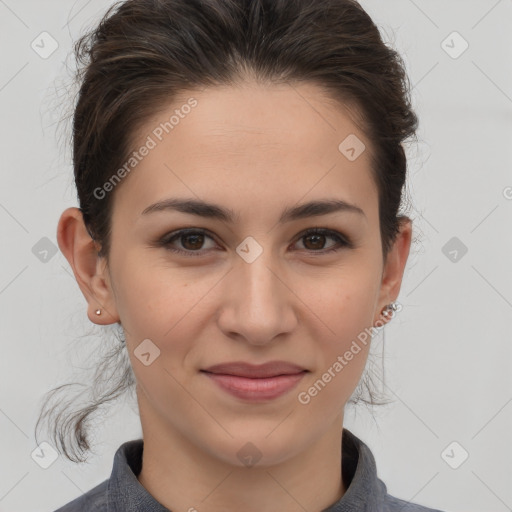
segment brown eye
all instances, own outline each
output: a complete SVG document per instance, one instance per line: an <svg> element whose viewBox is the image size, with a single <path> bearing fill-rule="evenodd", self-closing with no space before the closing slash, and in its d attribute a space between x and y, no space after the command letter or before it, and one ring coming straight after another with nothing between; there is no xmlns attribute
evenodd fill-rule
<svg viewBox="0 0 512 512"><path fill-rule="evenodd" d="M202 256L216 245L213 237L207 234L206 230L200 229L184 229L165 235L157 244L172 252L186 256ZM322 228L312 228L301 234L298 241L303 240L304 250L310 253L318 253L318 255L334 252L342 248L353 248L353 245L349 238L335 231ZM214 246L203 248L208 238L213 242ZM325 248L326 243L330 239L334 241L331 245ZM178 242L181 247L175 247Z"/></svg>
<svg viewBox="0 0 512 512"><path fill-rule="evenodd" d="M201 248L204 242L204 234L186 234L184 235L180 235L180 240L182 241L182 245L185 249L190 250L196 250ZM183 241L187 241L184 244Z"/></svg>
<svg viewBox="0 0 512 512"><path fill-rule="evenodd" d="M215 243L212 237L203 230L199 229L185 229L166 235L159 241L159 245L164 247L170 251L188 256L200 256L213 247L204 249L203 247L207 239L211 240ZM176 242L180 244L182 248L175 247Z"/></svg>
<svg viewBox="0 0 512 512"><path fill-rule="evenodd" d="M307 249L317 250L321 250L325 244L326 239L325 235L312 234L304 237L305 242L304 245L305 245Z"/></svg>
<svg viewBox="0 0 512 512"><path fill-rule="evenodd" d="M304 248L309 252L318 252L323 254L338 250L343 247L353 248L353 246L348 238L335 231L326 229L314 228L304 233L301 234L300 240L303 240ZM326 240L331 239L335 241L335 243L329 247L325 249Z"/></svg>

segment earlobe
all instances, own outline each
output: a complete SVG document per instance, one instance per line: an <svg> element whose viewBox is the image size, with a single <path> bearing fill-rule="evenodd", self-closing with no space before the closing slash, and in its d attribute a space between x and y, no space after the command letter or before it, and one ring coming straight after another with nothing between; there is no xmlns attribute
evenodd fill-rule
<svg viewBox="0 0 512 512"><path fill-rule="evenodd" d="M88 303L88 317L91 322L98 324L111 324L119 320L111 287L106 272L106 266L103 261L98 261L98 245L91 237L84 223L82 214L79 208L72 207L66 209L60 216L57 231L57 239L59 247L69 263L79 286ZM101 309L101 315L96 314L97 309Z"/></svg>

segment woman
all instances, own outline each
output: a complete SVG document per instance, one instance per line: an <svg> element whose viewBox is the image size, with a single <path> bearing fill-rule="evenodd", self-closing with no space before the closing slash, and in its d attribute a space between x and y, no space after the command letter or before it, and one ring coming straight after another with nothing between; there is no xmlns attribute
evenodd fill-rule
<svg viewBox="0 0 512 512"><path fill-rule="evenodd" d="M304 511L434 511L389 495L368 446L343 426L344 410L362 376L373 332L393 317L413 234L411 219L398 213L406 174L406 160L402 143L416 132L417 119L410 106L407 78L399 55L384 44L376 26L355 0L129 0L112 7L98 26L76 45L80 85L73 126L73 161L80 208L68 208L59 219L58 242L88 303L88 318L97 325L119 324L132 370L124 376L126 386L134 383L144 439L126 442L117 450L111 477L58 511ZM90 449L83 428L91 407L76 422L76 439L82 452Z"/></svg>

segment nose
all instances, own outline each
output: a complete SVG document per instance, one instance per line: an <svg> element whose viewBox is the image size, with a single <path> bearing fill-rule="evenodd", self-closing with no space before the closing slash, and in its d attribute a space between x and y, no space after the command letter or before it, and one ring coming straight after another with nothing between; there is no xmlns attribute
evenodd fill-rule
<svg viewBox="0 0 512 512"><path fill-rule="evenodd" d="M297 299L286 277L285 271L264 251L255 261L248 263L242 259L236 262L235 266L227 276L220 291L222 299L221 309L218 319L219 326L226 336L233 338L239 338L253 345L264 345L270 343L277 337L291 332L295 329L297 322L297 317L294 306Z"/></svg>

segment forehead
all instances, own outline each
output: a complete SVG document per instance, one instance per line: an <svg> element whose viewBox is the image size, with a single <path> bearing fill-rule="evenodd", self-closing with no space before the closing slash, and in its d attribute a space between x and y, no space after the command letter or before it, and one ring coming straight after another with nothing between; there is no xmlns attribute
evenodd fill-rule
<svg viewBox="0 0 512 512"><path fill-rule="evenodd" d="M370 171L370 143L345 109L324 94L322 90L311 84L268 86L249 83L231 87L214 87L183 93L145 124L136 134L135 150L149 142L151 148L125 180L121 194L130 205L133 214L140 214L149 203L171 196L195 196L217 202L229 202L232 209L243 209L248 197L257 197L268 205L274 200L288 204L336 193L342 199L372 208L371 199L378 197ZM342 142L356 136L367 148L353 162L338 148Z"/></svg>
<svg viewBox="0 0 512 512"><path fill-rule="evenodd" d="M259 148L276 149L276 157L280 149L291 150L302 157L306 156L319 162L327 158L336 159L339 155L338 146L344 136L357 133L362 139L364 135L348 114L348 108L328 97L317 87L311 84L293 85L262 85L250 82L234 86L213 87L180 95L167 110L160 113L150 122L158 132L159 123L168 121L174 111L188 111L173 122L179 122L172 129L173 140L168 142L178 147L184 142L190 143L190 136L194 136L194 144L198 151L207 151L211 157L224 156L226 151L233 153L242 148L246 154L252 144ZM192 97L197 105L191 109L186 107ZM288 159L293 155L288 153Z"/></svg>

